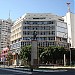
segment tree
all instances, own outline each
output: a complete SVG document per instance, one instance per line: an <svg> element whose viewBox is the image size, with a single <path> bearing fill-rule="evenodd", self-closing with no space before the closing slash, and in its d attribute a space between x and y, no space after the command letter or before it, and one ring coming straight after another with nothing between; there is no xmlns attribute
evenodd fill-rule
<svg viewBox="0 0 75 75"><path fill-rule="evenodd" d="M65 51L64 47L60 47L50 46L51 47L42 48L45 49L41 51L44 51L40 53L40 58L43 63L44 61L44 64L47 63L49 64L49 62L52 63L56 63L56 61L62 61L63 59L63 58Z"/></svg>
<svg viewBox="0 0 75 75"><path fill-rule="evenodd" d="M42 48L44 49L43 52L40 53L40 57L41 61L45 64L45 63L49 64L49 62L52 62L53 58L53 49L54 51L53 47L45 47L47 48Z"/></svg>
<svg viewBox="0 0 75 75"><path fill-rule="evenodd" d="M38 54L40 62L45 64L48 63L46 64L52 63L56 63L56 60L59 64L60 63L62 62L65 51L64 47L61 47L52 46L48 47L40 47L38 48L39 54L39 56ZM20 52L20 58L24 61L30 62L31 60L31 45L27 46L22 47L21 51Z"/></svg>
<svg viewBox="0 0 75 75"><path fill-rule="evenodd" d="M21 60L26 61L30 64L31 58L31 45L27 46L25 46L21 48L20 55Z"/></svg>
<svg viewBox="0 0 75 75"><path fill-rule="evenodd" d="M65 53L66 49L65 51L64 47L55 47L54 49L53 60L54 58L54 63L56 63L56 60L59 64L62 63L63 57Z"/></svg>
<svg viewBox="0 0 75 75"><path fill-rule="evenodd" d="M13 58L13 56L11 52L8 52L6 59L7 62L8 60L8 65L10 65L12 61L11 61Z"/></svg>

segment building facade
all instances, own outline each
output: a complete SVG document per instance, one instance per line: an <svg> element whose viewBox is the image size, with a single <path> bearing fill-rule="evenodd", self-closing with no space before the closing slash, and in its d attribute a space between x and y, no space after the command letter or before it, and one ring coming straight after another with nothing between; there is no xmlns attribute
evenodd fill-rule
<svg viewBox="0 0 75 75"><path fill-rule="evenodd" d="M4 48L1 52L1 61L6 61L7 55L9 51L9 48L5 47L7 48Z"/></svg>
<svg viewBox="0 0 75 75"><path fill-rule="evenodd" d="M73 13L69 11L65 14L67 15L62 18L64 18L64 22L68 23L67 24L68 32L68 43L70 43L72 48L75 48L75 20L74 22L75 18L75 14L73 14Z"/></svg>
<svg viewBox="0 0 75 75"><path fill-rule="evenodd" d="M17 52L19 55L22 46L32 45L31 44L31 40L33 40L33 33L35 30L37 34L36 38L37 37L36 39L38 43L37 46L40 47L55 46L62 46L67 48L67 33L68 35L67 30L67 24L65 23L63 18L59 16L48 13L28 13L24 15L15 21L11 29L11 47L10 49L12 50L14 58L13 56L13 58L14 62L13 60L14 63L12 64L16 65L17 61L16 58L17 60Z"/></svg>
<svg viewBox="0 0 75 75"><path fill-rule="evenodd" d="M37 34L37 38L36 38L38 42L38 46L40 47L55 46L60 46L67 47L67 24L65 23L63 18L59 16L48 13L28 13L24 15L15 21L15 22L11 29L11 50L14 52L18 52L19 54L20 49L22 46L31 45L31 41L33 38L33 33L35 30Z"/></svg>
<svg viewBox="0 0 75 75"><path fill-rule="evenodd" d="M11 26L13 25L11 21L12 20L7 19L9 20L4 20L0 19L0 50L2 50L10 45L10 36Z"/></svg>

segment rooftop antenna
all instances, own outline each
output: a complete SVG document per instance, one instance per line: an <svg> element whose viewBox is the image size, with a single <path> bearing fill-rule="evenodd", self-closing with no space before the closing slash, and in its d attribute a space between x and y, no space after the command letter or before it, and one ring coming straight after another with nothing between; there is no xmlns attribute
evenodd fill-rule
<svg viewBox="0 0 75 75"><path fill-rule="evenodd" d="M68 2L66 3L68 7L68 12L70 12L70 4L72 3Z"/></svg>
<svg viewBox="0 0 75 75"><path fill-rule="evenodd" d="M11 22L12 20L10 18L10 9L9 12L9 16L7 20Z"/></svg>
<svg viewBox="0 0 75 75"><path fill-rule="evenodd" d="M9 11L9 20L10 18L10 9Z"/></svg>

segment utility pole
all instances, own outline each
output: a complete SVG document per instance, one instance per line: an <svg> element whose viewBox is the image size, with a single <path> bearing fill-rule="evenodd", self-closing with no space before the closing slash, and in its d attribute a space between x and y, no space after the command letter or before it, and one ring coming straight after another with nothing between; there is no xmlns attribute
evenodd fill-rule
<svg viewBox="0 0 75 75"><path fill-rule="evenodd" d="M71 65L71 51L70 46L71 42L70 44L70 37L69 39L69 45L70 57L70 67Z"/></svg>

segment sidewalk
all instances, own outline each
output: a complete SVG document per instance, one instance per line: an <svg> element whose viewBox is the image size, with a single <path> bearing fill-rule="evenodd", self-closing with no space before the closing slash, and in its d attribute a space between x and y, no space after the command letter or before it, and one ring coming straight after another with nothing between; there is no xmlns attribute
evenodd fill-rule
<svg viewBox="0 0 75 75"><path fill-rule="evenodd" d="M4 65L0 65L0 68L14 68L17 67L12 65L10 66Z"/></svg>
<svg viewBox="0 0 75 75"><path fill-rule="evenodd" d="M45 69L43 68L48 69L75 69L75 65L74 67L72 66L39 66L39 69L42 69L40 68ZM25 66L17 66L13 65L9 66L5 65L0 65L1 68L16 68L21 69L21 68L25 69L23 67Z"/></svg>
<svg viewBox="0 0 75 75"><path fill-rule="evenodd" d="M52 72L64 72L68 70L64 69L66 70L58 69L53 70L53 68L51 69L43 69L40 67L42 69L33 69L33 71L30 70L32 69L23 68L19 68L18 65L15 69L13 66L8 66L10 67L6 66L4 68L4 65L2 65L1 67L0 65L1 68L0 69L8 70L18 72L26 73L30 73L31 75L31 73L40 72L47 72L45 73L49 72L47 73ZM21 67L23 67L22 65ZM43 68L44 68L44 67L43 66Z"/></svg>
<svg viewBox="0 0 75 75"><path fill-rule="evenodd" d="M66 67L68 66L41 66L38 68L42 68L53 69L75 69L75 67L71 66Z"/></svg>
<svg viewBox="0 0 75 75"><path fill-rule="evenodd" d="M40 66L38 69L33 69L33 71L31 71L30 67L29 69L28 68L24 68L24 66L6 66L6 65L5 66L4 65L0 65L1 68L3 68L3 69L11 70L12 71L18 70L18 71L26 71L26 72L64 72L67 71L68 69L75 69L75 67L71 67L69 66L69 67L64 67L64 66ZM12 68L10 69L10 68ZM11 69L12 69L12 70Z"/></svg>

